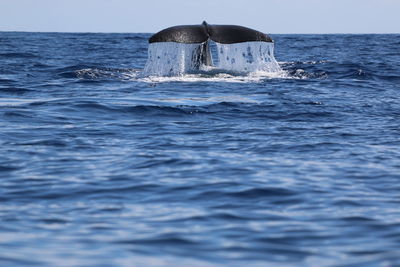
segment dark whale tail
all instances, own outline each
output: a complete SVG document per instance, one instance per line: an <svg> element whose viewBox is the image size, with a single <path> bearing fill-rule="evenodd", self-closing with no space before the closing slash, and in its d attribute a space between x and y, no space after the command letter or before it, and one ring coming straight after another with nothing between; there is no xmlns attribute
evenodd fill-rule
<svg viewBox="0 0 400 267"><path fill-rule="evenodd" d="M155 34L149 39L149 43L162 42L192 43L204 43L210 39L216 42L224 44L228 44L255 41L272 42L272 39L267 35L259 31L241 26L233 25L208 25L205 21L200 25L183 25L167 28Z"/></svg>
<svg viewBox="0 0 400 267"><path fill-rule="evenodd" d="M273 55L273 41L269 36L259 31L241 26L231 25L210 25L205 22L199 25L183 25L171 27L162 30L150 37L148 59L144 71L147 75L166 76L180 75L181 74L209 70L215 67L234 72L248 72L260 70L269 71L279 71L280 68ZM216 56L214 61L212 56Z"/></svg>

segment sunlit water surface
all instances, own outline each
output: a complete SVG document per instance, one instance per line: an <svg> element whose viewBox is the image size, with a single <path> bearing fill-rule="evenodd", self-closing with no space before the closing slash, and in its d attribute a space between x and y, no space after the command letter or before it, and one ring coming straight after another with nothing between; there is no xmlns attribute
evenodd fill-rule
<svg viewBox="0 0 400 267"><path fill-rule="evenodd" d="M142 76L147 57L149 34L74 34L1 32L0 40L0 265L5 266L227 266L324 266L331 265L394 266L400 264L400 35L275 35L275 56L282 71L239 74L221 69L170 77Z"/></svg>

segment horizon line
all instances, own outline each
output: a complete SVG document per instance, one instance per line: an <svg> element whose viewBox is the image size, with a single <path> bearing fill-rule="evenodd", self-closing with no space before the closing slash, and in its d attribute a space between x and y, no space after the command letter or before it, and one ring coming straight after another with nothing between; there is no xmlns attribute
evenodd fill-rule
<svg viewBox="0 0 400 267"><path fill-rule="evenodd" d="M153 34L157 32L128 32L120 31L122 32L114 31L116 32L100 31L37 31L15 30L0 30L0 32L22 33L78 33L76 34L82 33L103 34ZM274 32L267 33L263 32L266 34L286 34L293 35L297 34L302 35L306 35L317 34L326 35L330 34L335 35L340 35L340 34L344 35L349 34L358 35L369 34L373 35L386 34L400 34L400 32L304 32L300 33L292 32L280 32L282 33Z"/></svg>

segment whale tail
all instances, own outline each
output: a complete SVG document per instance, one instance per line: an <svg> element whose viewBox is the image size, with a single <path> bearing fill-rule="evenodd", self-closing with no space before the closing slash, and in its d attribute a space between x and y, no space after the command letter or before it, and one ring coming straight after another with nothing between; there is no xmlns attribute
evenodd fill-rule
<svg viewBox="0 0 400 267"><path fill-rule="evenodd" d="M273 42L269 36L259 31L242 26L232 25L211 25L204 21L201 25L181 25L167 28L155 34L149 39L149 43L162 42L191 43L202 43L211 39L212 40L219 43L227 44L256 41L269 42Z"/></svg>
<svg viewBox="0 0 400 267"><path fill-rule="evenodd" d="M217 56L216 60L217 67L230 71L249 72L262 69L275 70L279 69L278 65L273 57L273 40L267 35L257 30L235 25L211 25L204 21L201 25L183 25L170 27L162 30L151 36L149 40L149 53L147 62L144 70L147 75L169 76L202 70L202 66L214 66L210 47L213 46L213 55Z"/></svg>

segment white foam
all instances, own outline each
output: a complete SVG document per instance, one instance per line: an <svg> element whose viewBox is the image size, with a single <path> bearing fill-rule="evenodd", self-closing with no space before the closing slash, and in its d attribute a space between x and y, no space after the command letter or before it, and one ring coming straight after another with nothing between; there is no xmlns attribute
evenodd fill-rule
<svg viewBox="0 0 400 267"><path fill-rule="evenodd" d="M224 44L216 43L218 56L218 68L230 71L243 72L247 73L263 71L272 73L282 71L274 57L274 43L264 42L242 42L244 43L228 44Z"/></svg>
<svg viewBox="0 0 400 267"><path fill-rule="evenodd" d="M240 83L257 82L261 82L265 80L277 78L288 78L287 72L284 71L274 72L257 71L255 72L242 75L237 75L226 73L222 73L206 75L202 74L185 74L177 76L172 76L168 77L162 76L151 76L138 78L139 81L152 83L173 82L221 82Z"/></svg>

